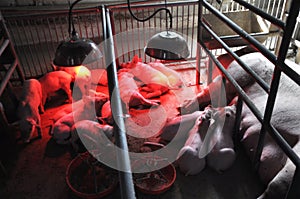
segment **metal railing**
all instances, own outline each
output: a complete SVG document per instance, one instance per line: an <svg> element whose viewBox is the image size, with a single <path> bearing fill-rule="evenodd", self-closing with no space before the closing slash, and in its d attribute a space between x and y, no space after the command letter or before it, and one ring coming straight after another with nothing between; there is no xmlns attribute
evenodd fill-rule
<svg viewBox="0 0 300 199"><path fill-rule="evenodd" d="M114 19L114 36L118 39L117 46L119 62L126 62L132 59L133 55L137 55L147 62L152 59L144 54L144 47L151 36L158 32L165 30L167 21L166 14L165 12L160 12L147 22L139 22L133 19L130 14L126 5L122 6L110 6L109 8ZM173 25L172 30L180 33L186 40L191 51L191 54L188 59L196 59L196 49L197 27L197 16L198 8L197 1L193 0L194 1L182 1L167 3L167 8L169 8L173 16ZM156 10L164 6L163 2L155 4L139 4L131 6L132 10L140 17L143 18L149 16Z"/></svg>
<svg viewBox="0 0 300 199"><path fill-rule="evenodd" d="M296 0L291 1L291 5L288 11L288 16L286 22L278 20L279 19L242 0L233 0L238 3L239 3L255 13L268 20L275 25L282 29L283 35L276 56L249 34L245 32L236 24L216 9L205 0L201 0L199 4L200 7L204 7L226 24L251 45L253 46L275 65L273 76L270 87L266 86L264 82L260 78L255 76L248 69L246 70L266 92L268 95L265 112L261 113L255 105L240 86L226 70L223 65L219 62L209 49L206 43L201 40L201 34L204 29L210 33L226 50L239 64L246 66L247 64L242 62L234 52L229 48L227 44L220 39L216 33L205 24L202 14L201 12L199 16L199 31L200 35L198 40L205 52L221 71L225 76L233 85L238 93L239 99L237 112L239 116L242 110L242 102L246 103L249 108L253 113L262 125L254 161L255 167L258 168L263 146L265 136L267 132L271 135L276 142L295 165L296 167L296 171L289 191L286 196L289 198L298 198L300 194L298 187L300 179L299 169L300 165L300 159L280 133L271 123L272 114L280 80L281 73L283 73L293 80L296 84L300 85L300 75L294 71L284 63L293 33L300 6L300 2ZM240 122L240 117L236 119ZM237 122L237 126L239 126L239 122Z"/></svg>
<svg viewBox="0 0 300 199"><path fill-rule="evenodd" d="M63 40L68 39L68 10L46 11L35 11L27 12L15 10L16 11L3 11L7 26L9 30L17 52L20 58L20 62L23 68L26 79L38 77L52 70L51 65L57 45ZM131 59L135 53L147 61L152 60L145 56L143 52L143 48L148 39L156 32L165 28L166 18L164 12L159 13L156 17L147 22L141 23L136 21L131 18L127 9L127 5L111 5L107 8L111 10L112 17L113 31L114 35L123 35L117 43L118 47L117 57L121 62L125 62ZM191 50L190 60L196 59L197 46L196 39L197 41L198 11L198 0L192 0L186 1L169 2L167 6L171 11L173 15L173 30L178 32L186 38ZM97 7L92 8L84 8L73 10L74 14L75 27L80 37L92 39L97 45L103 41L102 32L101 8ZM282 15L282 0L275 0L273 5L266 2L262 3L263 0L246 0L253 5L258 4L266 10L272 15L280 19ZM132 8L139 16L146 16L152 13L156 9L165 5L161 3L143 3L137 4L133 3ZM235 12L248 10L242 6L235 6L237 2L230 1L222 6L230 6L230 9L223 9L222 13L229 12ZM271 36L266 39L264 44L270 49L274 49L277 37ZM211 0L214 7L219 9L220 5L215 0ZM137 38L127 32L136 29ZM100 64L92 67L94 68L101 67L104 63L103 59ZM217 50L213 53L218 54L224 52ZM143 32L146 27L152 31ZM204 13L208 11L204 10Z"/></svg>
<svg viewBox="0 0 300 199"><path fill-rule="evenodd" d="M20 58L26 78L35 78L53 70L51 64L54 57L55 51L60 42L69 38L68 27L68 11L45 11L43 12L40 11L29 14L21 14L23 13L15 14L5 13L5 19L12 38L15 44L16 51ZM103 40L102 35L102 24L101 11L97 8L90 8L92 9L73 10L73 16L75 23L75 27L80 37L92 39L97 45Z"/></svg>

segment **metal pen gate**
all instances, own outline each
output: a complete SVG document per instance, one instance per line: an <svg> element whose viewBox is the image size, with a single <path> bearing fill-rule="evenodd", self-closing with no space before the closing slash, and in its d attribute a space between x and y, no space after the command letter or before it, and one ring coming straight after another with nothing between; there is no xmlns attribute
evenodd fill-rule
<svg viewBox="0 0 300 199"><path fill-rule="evenodd" d="M271 43L268 38L263 45L247 33L236 31L239 36L244 38L258 49L277 66L274 74L274 78L270 87L264 87L269 93L269 95L265 116L255 110L255 105L241 92L238 104L242 105L242 100L251 107L258 118L268 132L270 132L278 143L297 167L294 180L288 196L294 196L299 194L297 189L294 185L299 184L300 178L299 166L300 162L299 158L288 145L279 135L279 133L270 123L271 117L270 113L273 108L279 81L280 73L284 72L299 85L300 78L298 74L294 74L284 62L293 30L296 18L299 12L299 1L293 0L287 23L281 22L283 15L283 3L286 2L281 0L273 1L257 1L247 0L249 1L235 0L226 6L218 4L215 0L210 2L203 0L198 1L194 0L192 1L172 2L167 5L171 10L173 14L175 23L174 30L190 37L186 38L189 42L192 53L189 59L193 60L198 59L202 59L204 55L209 56L222 71L230 78L223 67L214 56L220 53L217 48L212 50L206 47L206 44L199 40L198 36L203 29L210 33L214 39L221 43L220 39L202 19L202 14L211 13L230 25L233 30L238 27L229 21L222 13L231 12L236 12L242 10L249 10L267 19L284 31L282 42L280 46L278 57L269 51L274 50L276 46L278 35L270 38L276 41ZM4 13L5 19L11 35L16 47L24 72L26 78L31 78L38 77L52 70L51 65L54 55L55 50L61 40L68 38L67 26L68 26L68 11L45 11L28 14L20 13ZM142 32L137 34L138 38L136 39L131 35L127 35L126 32L132 29L139 30L139 28L153 28L156 32L165 27L166 20L163 14L159 16L150 22L140 23L132 20L127 11L126 6L110 6L106 7L111 11L112 28L115 35L124 34L115 50L117 51L117 57L121 63L130 60L135 53L144 59L144 61L150 61L143 53L143 46L147 39L147 34ZM102 34L103 32L102 26L101 9L97 7L77 10L74 11L75 26L80 36L92 39L95 43L100 44L103 40ZM144 4L131 7L138 13L143 16L152 12L155 8L163 6L163 4ZM206 54L197 55L197 50L198 46L194 46L193 40L199 41ZM266 131L262 131L259 148L257 151L261 151L263 138ZM232 54L232 49L223 44L222 49ZM240 92L241 89L237 83L233 83ZM257 159L261 155L258 152ZM241 111L241 106L239 106L239 111ZM188 23L180 23L183 21ZM104 61L103 59L100 68Z"/></svg>
<svg viewBox="0 0 300 199"><path fill-rule="evenodd" d="M36 11L30 14L25 14L20 11L19 12L7 13L5 16L6 22L12 38L16 45L16 49L22 65L26 79L31 78L36 78L41 76L48 72L53 70L51 65L54 57L55 51L60 42L69 38L68 27L68 11ZM75 27L80 37L92 39L97 45L103 40L102 35L102 25L101 10L97 8L88 8L90 9L73 10L73 16L75 23Z"/></svg>
<svg viewBox="0 0 300 199"><path fill-rule="evenodd" d="M243 67L268 94L268 100L267 100L265 112L261 113L252 102L240 86L226 70L222 64L218 61L209 48L206 43L202 41L201 34L204 30L208 31L223 47L242 66L247 64L239 60L238 57L220 37L206 24L201 12L199 12L199 41L205 52L222 72L225 77L233 84L239 94L237 113L240 117L242 110L242 104L246 103L247 105L262 125L255 157L255 167L259 167L259 162L266 133L269 133L281 148L295 165L296 169L293 180L291 184L289 192L287 194L287 198L299 198L300 193L298 187L300 180L300 174L299 170L300 164L300 159L287 142L274 127L271 123L272 114L275 102L277 92L280 81L280 77L281 73L284 73L296 83L300 86L300 75L294 71L284 63L293 33L300 7L300 2L296 0L291 0L287 6L287 11L288 15L286 22L277 18L242 0L233 0L271 22L273 24L282 29L283 33L281 41L278 45L279 47L275 55L248 33L245 33L242 29L212 6L205 0L200 0L199 3L200 11L205 8L220 19L238 34L251 45L253 46L275 65L272 81L270 86L263 82L260 77L254 75ZM237 121L237 127L239 127L240 118L238 118Z"/></svg>
<svg viewBox="0 0 300 199"><path fill-rule="evenodd" d="M55 51L60 42L68 38L68 10L62 10L53 11L33 10L29 12L25 12L21 10L5 11L4 9L3 14L17 52L20 58L20 62L23 68L26 79L39 77L48 72L53 70L51 66ZM138 32L139 38L134 38L125 31L139 30L146 27L155 32L165 28L166 19L164 13L160 13L153 19L148 22L141 23L133 20L128 13L126 5L112 5L107 6L111 13L114 35L123 34L118 43L118 57L120 62L125 62L131 59L134 53L145 59L143 61L148 61L151 59L143 55L143 48L144 44L151 36L150 32L148 33ZM189 1L176 1L168 3L168 7L171 11L173 15L173 30L182 34L187 40L190 46L191 54L188 60L195 60L197 48L198 0L191 0ZM76 29L80 37L89 38L99 45L103 41L101 11L100 7L93 7L91 8L84 8L73 10L73 15ZM272 5L264 0L246 0L254 5L257 4L264 10L277 18L281 19L282 15L282 5L285 0L275 0ZM151 13L157 8L165 5L161 3L142 4L132 5L132 9L140 16L146 16ZM230 0L223 3L221 8L223 13L234 13L247 10L247 9ZM274 50L278 34L274 36L270 35L263 44L269 49ZM220 4L214 0L210 0L211 4L220 10ZM103 66L104 60L101 60L100 66L91 66L95 68ZM224 52L217 49L214 54L220 54ZM15 74L12 79L18 78ZM102 44L98 46L102 49ZM204 10L204 14L208 11Z"/></svg>

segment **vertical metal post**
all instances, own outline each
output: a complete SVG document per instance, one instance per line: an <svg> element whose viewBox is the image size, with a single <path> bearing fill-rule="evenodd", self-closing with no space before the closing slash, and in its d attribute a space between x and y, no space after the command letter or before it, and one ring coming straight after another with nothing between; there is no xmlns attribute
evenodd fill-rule
<svg viewBox="0 0 300 199"><path fill-rule="evenodd" d="M197 47L196 64L196 84L200 84L200 76L201 58L201 47L199 43L201 43L198 41L202 40L202 29L201 24L203 11L202 0L199 0L198 7L198 25L197 30Z"/></svg>
<svg viewBox="0 0 300 199"><path fill-rule="evenodd" d="M107 66L108 85L111 105L113 116L115 120L114 130L116 141L117 146L121 149L117 154L117 159L118 167L123 169L119 171L119 176L121 191L121 195L122 199L136 199L135 194L132 176L126 136L125 124L124 121L119 88L118 84L117 71L115 57L113 38L110 19L109 12L103 5L102 9L103 23L104 44L105 58L105 62Z"/></svg>
<svg viewBox="0 0 300 199"><path fill-rule="evenodd" d="M300 2L295 0L291 2L291 5L289 11L289 15L287 19L286 25L284 30L284 34L282 40L279 50L278 57L276 63L272 80L270 89L270 93L268 98L266 107L264 115L263 124L258 142L257 150L255 156L254 162L255 164L255 168L257 169L259 165L259 162L262 151L265 136L266 132L266 126L269 125L271 119L274 106L280 81L281 73L279 66L281 67L285 64L284 63L289 46L290 41L292 36L297 17L299 12Z"/></svg>
<svg viewBox="0 0 300 199"><path fill-rule="evenodd" d="M213 64L214 64L212 60L208 57L208 61L207 72L207 85L209 85L212 81L213 66Z"/></svg>
<svg viewBox="0 0 300 199"><path fill-rule="evenodd" d="M286 199L298 199L300 195L300 191L299 187L300 181L300 172L299 170L300 168L297 167L294 174L292 183L291 183L288 193L286 197Z"/></svg>
<svg viewBox="0 0 300 199"><path fill-rule="evenodd" d="M239 146L237 145L239 144L241 139L240 135L240 131L241 115L243 106L243 102L242 97L239 96L238 99L236 106L236 114L235 125L234 136L234 140L235 146Z"/></svg>

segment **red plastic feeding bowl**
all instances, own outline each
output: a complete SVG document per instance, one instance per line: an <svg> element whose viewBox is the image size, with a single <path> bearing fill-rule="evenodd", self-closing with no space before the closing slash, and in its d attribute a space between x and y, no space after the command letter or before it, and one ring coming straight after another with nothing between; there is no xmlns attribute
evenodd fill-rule
<svg viewBox="0 0 300 199"><path fill-rule="evenodd" d="M73 193L77 196L81 198L88 199L98 199L108 195L117 187L118 183L118 173L114 170L100 163L91 155L87 152L79 155L70 162L67 168L66 175L66 181L68 186Z"/></svg>
<svg viewBox="0 0 300 199"><path fill-rule="evenodd" d="M175 168L172 164L168 164L168 165L160 169L153 171L145 173L134 173L133 178L136 189L143 193L153 195L155 195L163 193L169 189L174 183L176 179L176 172ZM144 166L148 163L146 161L140 160L136 165L136 163L132 166ZM159 162L155 163L157 164L158 163L159 165Z"/></svg>

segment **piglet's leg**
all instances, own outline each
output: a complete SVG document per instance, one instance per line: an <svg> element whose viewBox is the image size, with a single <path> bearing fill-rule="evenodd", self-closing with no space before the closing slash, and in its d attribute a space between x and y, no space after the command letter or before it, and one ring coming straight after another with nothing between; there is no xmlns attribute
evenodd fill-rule
<svg viewBox="0 0 300 199"><path fill-rule="evenodd" d="M41 104L40 102L38 109L39 107L39 111L41 114L45 112L44 109L44 107L42 102L41 100Z"/></svg>
<svg viewBox="0 0 300 199"><path fill-rule="evenodd" d="M129 103L129 107L135 107L141 105L148 107L154 106L158 106L160 102L159 100L148 100L143 97L140 93L136 92L134 93L133 93L130 99Z"/></svg>
<svg viewBox="0 0 300 199"><path fill-rule="evenodd" d="M161 90L156 90L156 91L148 93L147 93L145 97L148 99L151 98L153 98L161 96L162 94Z"/></svg>
<svg viewBox="0 0 300 199"><path fill-rule="evenodd" d="M194 127L190 130L188 139L187 140L184 147L181 149L178 155L177 161L180 169L185 175L193 175L197 174L203 170L205 166L206 162L205 163L205 158L199 158L198 154L199 152L199 148L202 144L202 140L198 131L199 121L196 121Z"/></svg>
<svg viewBox="0 0 300 199"><path fill-rule="evenodd" d="M72 96L71 89L67 86L63 86L62 89L66 92L68 99L67 98L67 103L71 103L72 101Z"/></svg>

